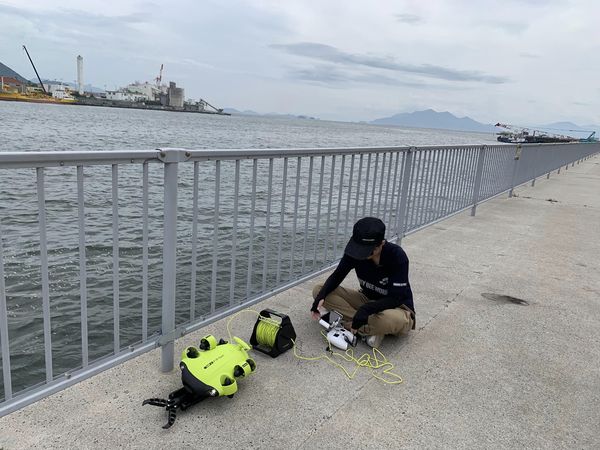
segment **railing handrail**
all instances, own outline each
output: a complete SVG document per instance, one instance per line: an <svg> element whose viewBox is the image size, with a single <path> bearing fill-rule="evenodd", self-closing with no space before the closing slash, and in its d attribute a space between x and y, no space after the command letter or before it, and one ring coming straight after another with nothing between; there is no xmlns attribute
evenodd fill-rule
<svg viewBox="0 0 600 450"><path fill-rule="evenodd" d="M0 152L0 169L9 168L41 167L64 166L72 166L81 164L90 165L120 164L131 163L142 163L146 161L159 161L160 150L143 150L87 151L76 151L12 152Z"/></svg>
<svg viewBox="0 0 600 450"><path fill-rule="evenodd" d="M52 347L46 335L46 385L20 391L15 397L10 390L11 372L8 358L3 358L3 378L9 394L0 405L0 416L156 346L162 346L162 369L172 369L174 339L332 268L338 257L340 237L347 238L349 218L367 214L382 214L388 225L388 239L398 239L469 208L474 216L477 205L530 180L560 169L599 152L599 144L577 143L573 144L523 144L459 145L414 147L400 146L254 149L200 149L162 148L151 150L12 152L0 152L0 169L37 168L37 201L42 267L42 291L46 291L44 303L48 307L48 255L44 167L77 166L78 249L81 278L86 276L85 209L89 207L84 198L84 167L96 165L112 166L112 197L103 197L104 205L112 205L112 267L114 335L113 355L88 363L86 285L80 286L82 335L86 334L82 368L55 375L52 371ZM120 182L118 165L137 164L142 166L143 244L142 340L128 349L119 344L119 188ZM192 291L203 288L196 285L198 226L198 209L203 208L203 218L212 217L203 232L205 242L210 242L206 256L213 257L210 310L195 317L191 310L189 322L175 326L175 292L178 210L191 205L177 205L178 191L192 186ZM157 194L164 187L163 216L152 215L153 220L163 220L162 261L163 286L160 334L148 335L148 202L149 186L148 163L163 164L164 172L153 171L153 193ZM235 261L238 250L233 248L229 303L215 308L218 239L220 225L230 226L237 234L239 198L250 231L239 228L248 243L247 273L236 280L247 286L241 299L234 300ZM0 228L0 317L2 354L10 354L9 349L2 248L3 236ZM273 257L271 268L278 275L266 289L267 243L258 253L259 241L269 242L269 232L279 226L279 233L271 234ZM262 283L251 280L259 272L251 270L254 238L257 242L256 254L263 271ZM188 178L188 184L179 182L178 163L193 165L193 184L188 170L180 173ZM46 306L43 313L45 330L49 335L51 314ZM281 241L291 239L291 251L284 257L281 253ZM219 202L228 193L234 204L219 209ZM134 181L137 168L125 171ZM322 233L319 224L321 216L327 217ZM304 222L304 232L296 223L299 216ZM298 235L304 242L293 251ZM316 227L308 227L309 217L316 221ZM246 178L240 177L240 166L245 167ZM261 179L257 181L257 168L262 165ZM274 160L281 172L273 175ZM104 177L100 189L110 186ZM281 267L288 277L280 280ZM190 308L196 307L193 293ZM242 178L247 188L239 189ZM278 187L280 199L274 200ZM245 164L244 160L253 160L253 164ZM199 205L200 194L204 203Z"/></svg>
<svg viewBox="0 0 600 450"><path fill-rule="evenodd" d="M148 161L159 162L161 152L170 151L186 152L186 160L227 160L265 158L288 157L345 155L391 152L406 152L412 150L426 152L450 148L456 150L463 150L479 148L483 145L438 145L436 146L378 146L356 147L317 147L295 148L251 148L229 149L193 149L173 147L161 147L154 150L128 150L94 151L85 150L75 151L50 151L36 152L32 151L0 152L0 168L71 166L81 164L91 165L137 163ZM504 148L513 148L519 145L525 148L558 146L585 144L590 143L569 143L499 144L482 144L486 147L498 146Z"/></svg>

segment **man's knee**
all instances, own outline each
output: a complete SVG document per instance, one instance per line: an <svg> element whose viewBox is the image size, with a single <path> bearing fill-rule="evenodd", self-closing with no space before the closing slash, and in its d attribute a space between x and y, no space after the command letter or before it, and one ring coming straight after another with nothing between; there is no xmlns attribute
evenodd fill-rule
<svg viewBox="0 0 600 450"><path fill-rule="evenodd" d="M312 293L313 299L317 299L316 298L321 289L323 285L322 283L317 283L313 288Z"/></svg>
<svg viewBox="0 0 600 450"><path fill-rule="evenodd" d="M373 334L381 334L400 335L408 333L412 327L412 320L408 311L400 308L393 309L389 309L373 315L369 317L369 327L373 330Z"/></svg>
<svg viewBox="0 0 600 450"><path fill-rule="evenodd" d="M393 311L398 313L394 315L396 322L396 332L393 334L399 335L406 334L412 329L413 321L409 312L401 308L397 308Z"/></svg>

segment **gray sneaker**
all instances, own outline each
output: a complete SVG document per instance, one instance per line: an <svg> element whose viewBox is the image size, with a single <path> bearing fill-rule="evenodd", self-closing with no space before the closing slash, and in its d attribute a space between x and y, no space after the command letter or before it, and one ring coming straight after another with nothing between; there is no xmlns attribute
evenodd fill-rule
<svg viewBox="0 0 600 450"><path fill-rule="evenodd" d="M384 335L370 335L372 336L367 336L365 340L366 344L374 348L379 348L381 345L384 338Z"/></svg>

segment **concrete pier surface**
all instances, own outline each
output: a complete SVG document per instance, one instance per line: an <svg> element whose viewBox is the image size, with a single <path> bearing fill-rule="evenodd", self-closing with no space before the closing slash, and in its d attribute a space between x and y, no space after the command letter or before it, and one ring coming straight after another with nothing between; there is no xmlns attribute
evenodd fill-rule
<svg viewBox="0 0 600 450"><path fill-rule="evenodd" d="M160 428L166 421L165 409L141 404L148 397L163 397L181 386L179 368L168 374L160 373L160 352L155 350L0 419L0 448L145 448L237 448L302 449L327 448L600 448L600 173L600 160L597 156L528 185L517 188L513 199L503 195L478 206L475 218L465 212L405 238L402 243L411 261L410 275L417 312L417 328L404 338L386 337L381 349L403 379L402 385L383 384L364 369L351 380L327 361L301 361L290 351L274 359L256 352L257 372L243 381L235 398L210 399L178 414L176 423L169 431ZM325 353L319 325L309 318L311 283L302 284L253 308L269 307L289 315L296 330L301 353L310 357ZM177 355L186 345L196 345L205 333L227 338L226 319L176 341ZM256 318L251 313L237 315L230 323L233 334L248 340ZM353 272L343 284L352 287L358 286ZM362 342L356 349L357 354L370 351Z"/></svg>

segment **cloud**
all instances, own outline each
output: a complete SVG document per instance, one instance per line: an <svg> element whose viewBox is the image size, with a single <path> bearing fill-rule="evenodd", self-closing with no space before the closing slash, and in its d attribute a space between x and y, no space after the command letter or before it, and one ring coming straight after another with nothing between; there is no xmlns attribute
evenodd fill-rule
<svg viewBox="0 0 600 450"><path fill-rule="evenodd" d="M498 20L487 20L480 23L483 26L489 28L496 28L505 32L510 35L522 34L522 33L526 32L530 25L530 23L526 21L518 22L520 21Z"/></svg>
<svg viewBox="0 0 600 450"><path fill-rule="evenodd" d="M213 70L217 68L213 65L209 64L190 58L184 58L180 59L170 60L173 64L178 64L176 63L184 64L204 69L211 69Z"/></svg>
<svg viewBox="0 0 600 450"><path fill-rule="evenodd" d="M527 52L520 52L519 55L520 56L525 58L538 59L541 57L539 55Z"/></svg>
<svg viewBox="0 0 600 450"><path fill-rule="evenodd" d="M292 68L288 70L287 75L292 79L327 85L341 88L350 83L357 83L413 87L424 88L431 86L426 83L412 81L402 80L376 73L359 73L348 70L341 70L337 67L332 65L316 65L318 66L308 68L304 67L300 68Z"/></svg>
<svg viewBox="0 0 600 450"><path fill-rule="evenodd" d="M424 21L423 20L420 16L412 14L396 14L395 16L398 21L403 23L414 24L421 23Z"/></svg>
<svg viewBox="0 0 600 450"><path fill-rule="evenodd" d="M13 23L20 23L23 30L27 30L27 34L22 35L26 39L33 40L41 36L44 42L62 48L71 48L84 45L101 48L107 48L104 42L112 42L117 35L120 43L111 50L115 54L130 51L139 44L134 43L141 35L141 29L151 23L151 16L145 12L116 15L61 8L50 10L40 10L28 9L0 4L0 21L9 20Z"/></svg>
<svg viewBox="0 0 600 450"><path fill-rule="evenodd" d="M145 13L118 15L111 16L107 15L90 13L78 10L63 9L59 9L52 11L38 11L26 9L0 4L0 14L8 15L28 20L34 22L42 22L75 23L79 26L84 25L97 28L116 27L124 25L145 23L149 20L149 15Z"/></svg>
<svg viewBox="0 0 600 450"><path fill-rule="evenodd" d="M0 14L12 15L14 16L23 17L27 17L28 10L23 9L3 4L0 4Z"/></svg>
<svg viewBox="0 0 600 450"><path fill-rule="evenodd" d="M310 4L301 1L249 0L218 1L173 0L167 7L157 0L86 0L0 0L0 60L28 78L35 75L20 45L26 44L42 76L72 81L76 75L75 55L84 56L86 81L99 86L121 87L134 80L153 79L164 62L164 79L176 81L190 97L208 97L218 104L253 110L289 112L296 110L315 116L361 120L367 106L381 115L391 115L399 110L422 109L432 106L488 121L545 123L553 121L558 113L576 123L600 123L597 104L600 99L597 77L599 65L591 55L598 53L598 27L594 19L600 15L600 2L589 0L508 0L502 3L459 0L401 1L385 0L372 7L369 3L332 0ZM335 30L330 18L335 16Z"/></svg>
<svg viewBox="0 0 600 450"><path fill-rule="evenodd" d="M386 57L348 53L331 46L317 43L302 42L291 44L274 44L270 47L298 56L301 56L337 64L352 66L361 66L398 72L420 75L433 78L451 81L473 81L494 84L501 84L510 81L505 77L489 75L476 71L470 71L458 70L430 64L414 65L398 62L394 57Z"/></svg>

